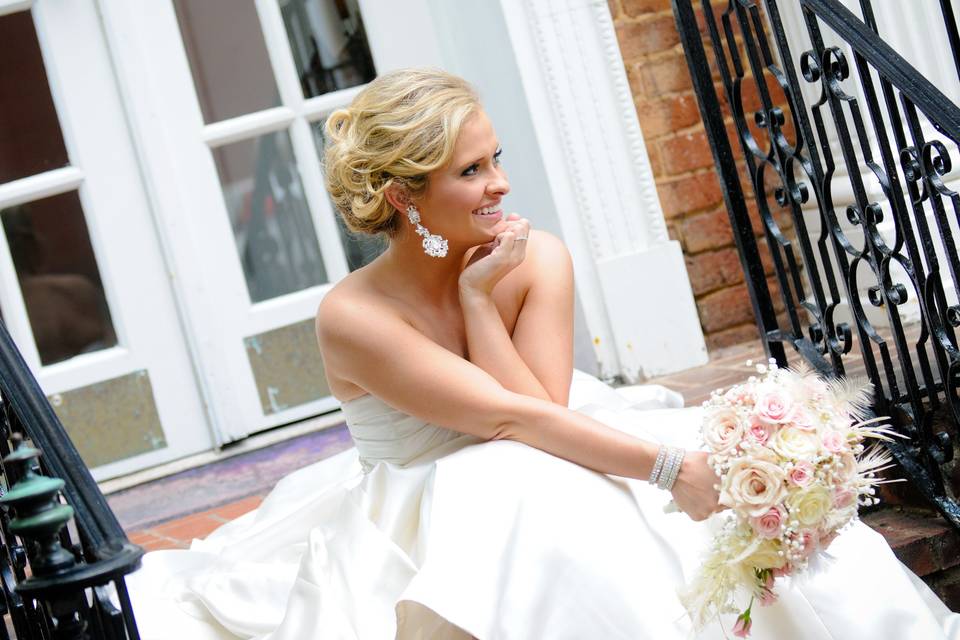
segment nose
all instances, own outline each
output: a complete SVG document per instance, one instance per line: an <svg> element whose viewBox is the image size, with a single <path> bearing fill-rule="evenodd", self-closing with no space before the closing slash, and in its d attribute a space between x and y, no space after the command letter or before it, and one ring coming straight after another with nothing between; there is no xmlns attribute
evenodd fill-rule
<svg viewBox="0 0 960 640"><path fill-rule="evenodd" d="M502 196L510 192L510 185L505 172L502 168L497 168L494 178L487 184L487 190L491 195Z"/></svg>

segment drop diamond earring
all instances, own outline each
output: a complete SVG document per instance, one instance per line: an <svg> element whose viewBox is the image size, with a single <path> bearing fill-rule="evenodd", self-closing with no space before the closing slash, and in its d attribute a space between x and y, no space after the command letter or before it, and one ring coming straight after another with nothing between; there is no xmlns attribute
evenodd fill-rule
<svg viewBox="0 0 960 640"><path fill-rule="evenodd" d="M427 228L420 224L420 215L415 206L409 205L407 209L407 215L410 222L416 226L416 233L423 238L422 245L425 252L429 256L442 258L446 256L448 251L448 245L447 240L436 234L431 234Z"/></svg>

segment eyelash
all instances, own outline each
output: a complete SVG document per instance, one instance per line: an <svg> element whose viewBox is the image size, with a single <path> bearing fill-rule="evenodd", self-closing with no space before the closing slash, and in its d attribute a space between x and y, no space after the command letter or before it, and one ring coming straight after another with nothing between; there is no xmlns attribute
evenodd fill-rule
<svg viewBox="0 0 960 640"><path fill-rule="evenodd" d="M468 167L463 171L462 175L468 177L474 175L479 168L479 163L474 163ZM501 165L500 157L503 151L502 148L498 148L498 150L494 153L493 157L493 161L495 165Z"/></svg>

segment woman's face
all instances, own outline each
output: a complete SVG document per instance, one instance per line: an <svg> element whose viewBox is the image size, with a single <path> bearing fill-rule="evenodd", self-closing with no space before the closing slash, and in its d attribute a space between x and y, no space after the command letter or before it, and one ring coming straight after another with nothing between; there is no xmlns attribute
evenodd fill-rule
<svg viewBox="0 0 960 640"><path fill-rule="evenodd" d="M474 246L490 242L499 233L507 229L500 201L509 191L509 183L499 160L500 148L493 127L485 113L479 109L463 123L449 164L429 174L427 190L416 203L422 215L422 223L431 233L443 236L451 245Z"/></svg>

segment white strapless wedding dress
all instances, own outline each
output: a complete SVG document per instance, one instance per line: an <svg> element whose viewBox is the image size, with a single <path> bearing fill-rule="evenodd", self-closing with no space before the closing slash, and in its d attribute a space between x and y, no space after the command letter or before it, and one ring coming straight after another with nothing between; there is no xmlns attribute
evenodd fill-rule
<svg viewBox="0 0 960 640"><path fill-rule="evenodd" d="M356 448L295 472L282 480L257 510L227 524L188 550L147 553L141 570L128 579L142 639L215 640L242 638L301 640L460 639L687 639L692 633L675 591L693 575L711 534L711 525L662 511L669 496L644 482L604 476L530 447L511 441L484 442L404 415L373 396L363 396L342 406ZM780 601L767 608L754 607L753 638L890 640L960 638L960 622L923 583L897 561L881 536L859 522L833 542L821 569L804 579L779 585ZM656 386L621 394L584 373L575 372L570 407L643 438L695 447L701 409L669 409L677 395ZM734 622L731 615L704 630L697 638L723 638Z"/></svg>

